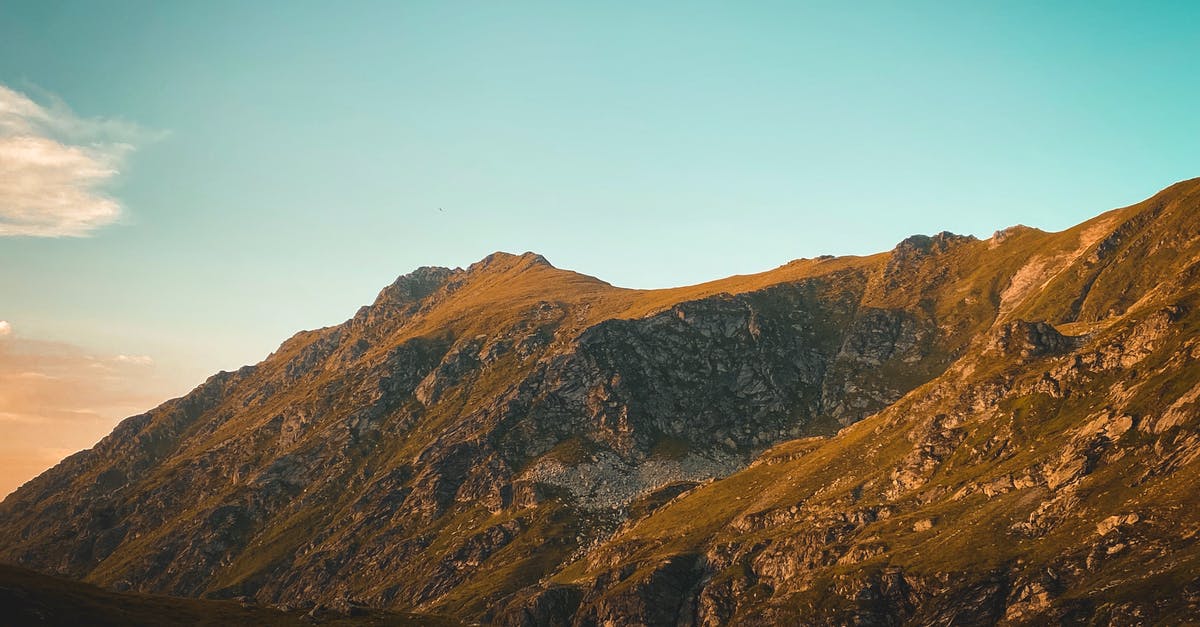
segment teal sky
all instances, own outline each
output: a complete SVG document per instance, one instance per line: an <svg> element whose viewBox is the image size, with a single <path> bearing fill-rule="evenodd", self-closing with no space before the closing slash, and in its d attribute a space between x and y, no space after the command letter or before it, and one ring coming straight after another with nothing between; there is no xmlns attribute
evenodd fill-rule
<svg viewBox="0 0 1200 627"><path fill-rule="evenodd" d="M797 257L884 251L909 234L946 230L983 236L1016 222L1056 231L1110 208L1138 201L1173 182L1200 174L1200 4L1193 2L658 2L80 2L0 0L0 84L48 107L59 101L81 120L118 119L131 149L104 191L121 206L119 220L78 237L0 236L0 319L9 321L15 338L69 343L99 354L150 355L166 390L179 393L213 371L259 360L294 331L341 322L391 280L420 265L465 265L495 250L541 252L555 264L632 287L665 287L771 268Z"/></svg>

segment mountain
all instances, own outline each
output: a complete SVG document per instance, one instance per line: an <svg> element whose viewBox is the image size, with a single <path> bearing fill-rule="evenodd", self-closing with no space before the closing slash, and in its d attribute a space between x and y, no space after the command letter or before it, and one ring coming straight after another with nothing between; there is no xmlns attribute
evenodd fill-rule
<svg viewBox="0 0 1200 627"><path fill-rule="evenodd" d="M462 620L506 625L937 624L1047 623L1124 624L1200 621L1200 514L1193 504L1200 481L1200 178L1056 234L1015 226L984 240L947 233L907 238L892 251L871 256L798 260L768 272L670 290L628 290L554 267L537 254L494 254L466 269L422 268L400 278L342 325L296 334L260 364L217 374L186 396L124 421L108 437L26 484L0 504L0 560L122 591L216 598L246 598L287 609L370 607L450 615Z"/></svg>

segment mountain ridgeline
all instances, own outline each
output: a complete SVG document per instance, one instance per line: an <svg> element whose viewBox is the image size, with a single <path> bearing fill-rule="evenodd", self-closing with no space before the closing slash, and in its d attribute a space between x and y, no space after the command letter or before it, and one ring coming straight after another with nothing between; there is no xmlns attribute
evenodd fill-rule
<svg viewBox="0 0 1200 627"><path fill-rule="evenodd" d="M123 421L107 438L32 480L0 504L0 560L112 589L346 613L364 607L499 625L1144 624L1200 621L1200 362L1200 178L1056 234L1015 226L985 240L945 233L907 238L890 252L870 256L798 260L768 272L668 290L630 290L554 267L540 256L497 253L466 269L422 268L399 278L342 325L297 334L259 364L215 375L188 395Z"/></svg>

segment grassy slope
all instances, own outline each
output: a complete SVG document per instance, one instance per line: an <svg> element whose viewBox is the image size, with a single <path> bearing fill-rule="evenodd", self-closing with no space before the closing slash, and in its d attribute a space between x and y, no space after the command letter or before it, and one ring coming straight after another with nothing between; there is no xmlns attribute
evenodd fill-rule
<svg viewBox="0 0 1200 627"><path fill-rule="evenodd" d="M1083 503L1076 507L1075 517L1042 539L1014 539L1010 526L1025 520L1037 505L1052 496L1042 485L989 498L980 492L957 500L942 497L923 504L909 496L893 502L872 494L853 496L864 486L885 486L889 472L911 448L904 411L929 411L914 401L928 390L918 390L888 411L843 430L837 437L818 444L808 440L776 446L750 468L692 492L659 510L612 542L641 548L628 561L656 562L669 555L696 552L726 542L755 543L756 535L739 533L729 525L740 516L801 504L812 510L891 504L897 513L860 531L854 542L886 541L888 550L874 561L825 569L819 576L829 580L843 571L897 565L911 573L980 572L1022 560L1033 571L1094 538L1096 524L1110 515L1136 510L1176 553L1151 565L1136 556L1119 557L1104 572L1071 593L1080 597L1103 593L1106 600L1149 599L1169 592L1200 572L1200 554L1193 539L1179 533L1200 528L1200 513L1193 506L1194 490L1200 483L1200 463L1193 461L1165 475L1136 485L1134 479L1152 464L1153 444L1146 442L1129 455L1097 469L1082 484ZM1077 403L1049 403L1042 415L1026 414L1014 455L991 465L957 465L953 457L923 490L941 489L948 495L971 484L978 485L1053 458L1068 444L1072 429L1095 415L1087 400ZM1170 378L1184 390L1200 384L1200 368L1193 367ZM758 531L759 539L778 539L805 532L801 525ZM560 574L559 583L586 580L592 574L580 563ZM961 448L965 451L990 437L991 426L982 422ZM1161 409L1160 390L1152 388L1134 402ZM913 524L928 519L936 521L933 531L916 531ZM1171 344L1161 348L1156 357L1165 360L1181 345ZM1142 434L1127 433L1128 446ZM1184 429L1196 429L1195 419Z"/></svg>
<svg viewBox="0 0 1200 627"><path fill-rule="evenodd" d="M303 619L303 614L284 612L264 607L248 606L232 601L191 599L107 591L88 584L47 576L19 567L0 564L0 623L14 627L37 625L46 627L82 625L124 627L170 625L213 626L238 625L287 626L312 625L315 621ZM368 615L349 617L319 614L314 624L329 625L428 626L433 627L458 625L454 621L440 617L374 612Z"/></svg>

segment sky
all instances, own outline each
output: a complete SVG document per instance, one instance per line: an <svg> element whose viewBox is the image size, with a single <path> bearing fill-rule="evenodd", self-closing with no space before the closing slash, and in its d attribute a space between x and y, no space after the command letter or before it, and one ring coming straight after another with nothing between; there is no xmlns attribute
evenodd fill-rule
<svg viewBox="0 0 1200 627"><path fill-rule="evenodd" d="M259 361L293 332L341 322L398 276L422 265L464 266L496 250L540 252L555 264L629 287L668 287L772 268L795 258L886 251L908 235L946 230L983 236L1018 223L1056 231L1200 173L1200 4L1193 2L509 2L115 1L0 0L0 495L107 433L118 420L185 392L216 371Z"/></svg>

